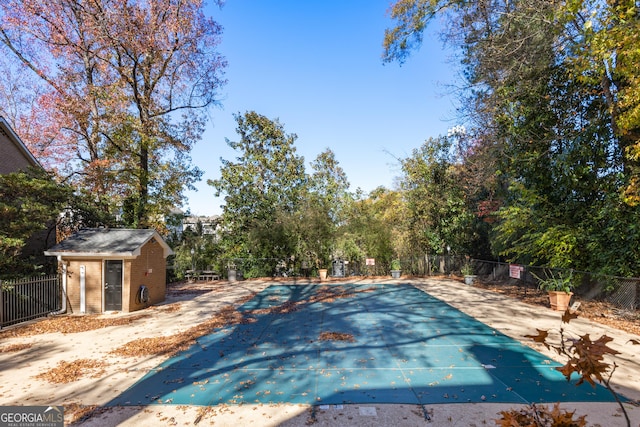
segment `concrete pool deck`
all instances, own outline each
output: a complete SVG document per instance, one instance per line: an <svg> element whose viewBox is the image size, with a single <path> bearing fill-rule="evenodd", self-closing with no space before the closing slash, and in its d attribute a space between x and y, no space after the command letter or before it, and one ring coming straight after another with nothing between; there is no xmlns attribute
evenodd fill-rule
<svg viewBox="0 0 640 427"><path fill-rule="evenodd" d="M212 291L198 294L179 293L169 297L165 305L146 310L150 315L127 326L112 327L71 334L51 333L17 338L1 338L0 347L17 344L33 344L30 348L17 352L0 353L0 405L96 405L101 407L126 390L149 371L168 358L161 356L131 358L115 357L110 351L136 338L172 335L193 326L212 314L254 292L259 292L276 281L245 281L231 284L216 282L207 285ZM197 420L199 425L232 425L247 424L271 426L303 426L314 420L316 425L395 425L399 426L436 425L493 425L499 411L518 407L512 404L479 403L469 404L457 403L419 406L407 404L381 405L328 405L324 407L285 404L237 405L221 405L210 407L163 405L100 408L82 424L91 426L134 425L195 425ZM560 314L543 307L530 306L501 295L443 278L411 279L392 280L391 278L354 280L349 283L410 283L512 338L528 343L522 335L535 333L535 328L557 330L560 326ZM582 319L575 319L565 328L577 336L588 332L593 338L605 334L614 339L610 346L621 353L615 359L618 366L613 378L616 389L628 398L634 400L640 399L640 351L628 341L639 337ZM62 360L70 361L81 358L103 360L108 364L93 378L88 376L67 384L51 384L32 377L54 367ZM576 415L587 415L588 425L626 425L615 403L563 403L560 407L576 411ZM627 403L627 411L632 419L632 426L640 425L640 408ZM542 346L531 346L551 358L557 357ZM107 314L103 316L129 316L133 315Z"/></svg>

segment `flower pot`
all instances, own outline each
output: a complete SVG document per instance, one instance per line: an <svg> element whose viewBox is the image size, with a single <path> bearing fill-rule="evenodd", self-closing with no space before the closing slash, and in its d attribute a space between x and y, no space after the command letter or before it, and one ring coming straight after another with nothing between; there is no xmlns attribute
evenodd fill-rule
<svg viewBox="0 0 640 427"><path fill-rule="evenodd" d="M399 279L401 275L401 270L391 270L391 275L393 279Z"/></svg>
<svg viewBox="0 0 640 427"><path fill-rule="evenodd" d="M560 311L564 312L569 306L570 301L573 294L572 292L567 293L562 291L548 291L548 294L551 308L556 311Z"/></svg>
<svg viewBox="0 0 640 427"><path fill-rule="evenodd" d="M477 275L465 275L464 278L464 283L467 285L473 285L474 281L477 279Z"/></svg>
<svg viewBox="0 0 640 427"><path fill-rule="evenodd" d="M319 276L321 281L323 281L327 280L327 276L328 270L326 269L320 269L318 270Z"/></svg>

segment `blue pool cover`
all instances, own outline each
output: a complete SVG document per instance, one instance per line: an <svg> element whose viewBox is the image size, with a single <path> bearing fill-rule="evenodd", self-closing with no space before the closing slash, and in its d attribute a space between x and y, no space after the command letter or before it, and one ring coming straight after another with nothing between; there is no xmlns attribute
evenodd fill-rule
<svg viewBox="0 0 640 427"><path fill-rule="evenodd" d="M250 321L220 329L199 339L196 345L159 365L108 405L144 405L155 404L200 405L255 403L345 404L397 403L412 404L487 402L513 403L614 401L606 389L585 384L578 387L555 369L559 364L422 291L410 285L347 285L272 285L239 308Z"/></svg>

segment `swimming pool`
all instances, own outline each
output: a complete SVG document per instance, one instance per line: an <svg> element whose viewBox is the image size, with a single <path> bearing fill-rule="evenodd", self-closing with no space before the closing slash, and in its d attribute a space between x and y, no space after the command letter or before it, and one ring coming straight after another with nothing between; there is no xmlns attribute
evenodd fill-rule
<svg viewBox="0 0 640 427"><path fill-rule="evenodd" d="M339 285L271 285L237 309L245 315L242 323L219 329L199 339L195 345L151 370L135 384L108 405L142 405L155 404L204 405L259 403L344 404L389 403L419 404L492 402L496 403L579 402L610 402L614 399L604 387L576 386L555 369L559 364L409 284L343 284Z"/></svg>

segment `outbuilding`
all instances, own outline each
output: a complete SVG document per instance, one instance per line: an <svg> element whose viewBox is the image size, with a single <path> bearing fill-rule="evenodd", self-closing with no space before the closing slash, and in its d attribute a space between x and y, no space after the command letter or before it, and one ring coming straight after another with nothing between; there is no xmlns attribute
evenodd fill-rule
<svg viewBox="0 0 640 427"><path fill-rule="evenodd" d="M65 302L67 311L75 313L100 313L108 311L132 312L163 301L166 293L166 258L174 252L155 230L146 229L89 228L80 230L51 248L44 253L48 256L56 256L63 272L62 279L66 295Z"/></svg>

